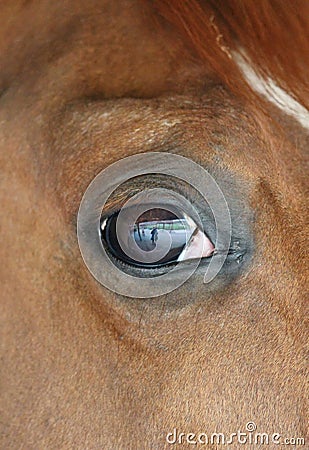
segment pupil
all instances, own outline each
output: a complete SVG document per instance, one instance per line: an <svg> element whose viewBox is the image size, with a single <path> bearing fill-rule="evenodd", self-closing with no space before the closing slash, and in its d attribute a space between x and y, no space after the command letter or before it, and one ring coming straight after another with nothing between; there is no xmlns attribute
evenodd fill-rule
<svg viewBox="0 0 309 450"><path fill-rule="evenodd" d="M138 218L134 226L134 238L137 245L144 251L152 251L156 248L170 248L169 253L165 256L167 261L182 250L186 242L186 230L184 220L179 218L171 212L163 209L155 208L145 212L140 216Z"/></svg>

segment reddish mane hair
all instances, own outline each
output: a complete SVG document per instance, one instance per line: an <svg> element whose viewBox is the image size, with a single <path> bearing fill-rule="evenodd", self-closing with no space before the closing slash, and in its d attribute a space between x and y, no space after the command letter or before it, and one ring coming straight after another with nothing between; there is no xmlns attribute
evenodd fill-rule
<svg viewBox="0 0 309 450"><path fill-rule="evenodd" d="M307 77L309 64L309 25L307 19L309 15L309 2L305 0L297 0L290 2L283 0L244 0L156 0L155 5L161 16L174 25L194 49L199 58L206 61L232 90L236 90L240 93L244 92L244 79L232 55L233 51L242 52L243 56L247 58L254 70L265 78L270 77L282 88L296 99L299 103L308 108L309 102ZM246 88L246 94L250 95L250 91Z"/></svg>

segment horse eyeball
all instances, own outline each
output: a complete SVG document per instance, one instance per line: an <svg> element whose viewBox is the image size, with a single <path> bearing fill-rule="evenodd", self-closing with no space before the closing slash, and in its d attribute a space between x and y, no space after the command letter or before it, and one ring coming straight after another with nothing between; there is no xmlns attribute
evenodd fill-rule
<svg viewBox="0 0 309 450"><path fill-rule="evenodd" d="M175 213L163 208L152 208L145 211L137 217L133 206L124 211L115 213L109 217L101 220L101 235L103 244L108 251L121 261L136 267L149 268L155 268L192 259L210 257L214 251L214 246L210 240L206 235L186 213L182 212L176 215Z"/></svg>

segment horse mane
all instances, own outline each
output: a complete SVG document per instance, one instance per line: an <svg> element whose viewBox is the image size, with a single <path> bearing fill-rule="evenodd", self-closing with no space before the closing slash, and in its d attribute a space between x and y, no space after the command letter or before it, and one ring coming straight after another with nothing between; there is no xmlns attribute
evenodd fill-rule
<svg viewBox="0 0 309 450"><path fill-rule="evenodd" d="M283 0L181 0L155 0L154 4L160 16L173 25L178 32L183 36L197 57L208 64L231 90L240 94L245 93L247 97L252 96L252 92L245 80L238 61L244 61L261 77L265 80L274 80L276 84L305 107L309 107L308 88L309 25L307 19L309 15L309 2L305 0L297 0L290 2Z"/></svg>

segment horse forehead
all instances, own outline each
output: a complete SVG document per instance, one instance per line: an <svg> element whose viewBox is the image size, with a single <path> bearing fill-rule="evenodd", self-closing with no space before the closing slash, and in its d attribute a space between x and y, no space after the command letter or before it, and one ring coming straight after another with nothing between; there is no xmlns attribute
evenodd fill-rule
<svg viewBox="0 0 309 450"><path fill-rule="evenodd" d="M62 3L49 5L42 1L30 1L21 6L17 2L14 7L3 8L2 14L5 25L0 33L0 62L3 67L0 77L0 86L7 88L13 78L17 81L27 83L29 89L31 81L38 90L43 82L46 96L51 92L55 95L68 96L70 91L72 96L83 95L89 96L99 94L105 98L117 98L126 96L153 97L167 91L181 91L183 84L196 86L198 73L202 72L200 65L193 62L184 42L178 38L171 28L167 29L156 22L151 5L139 0L111 2L107 0L94 0L87 4L81 1L68 0ZM59 86L60 80L67 85Z"/></svg>

